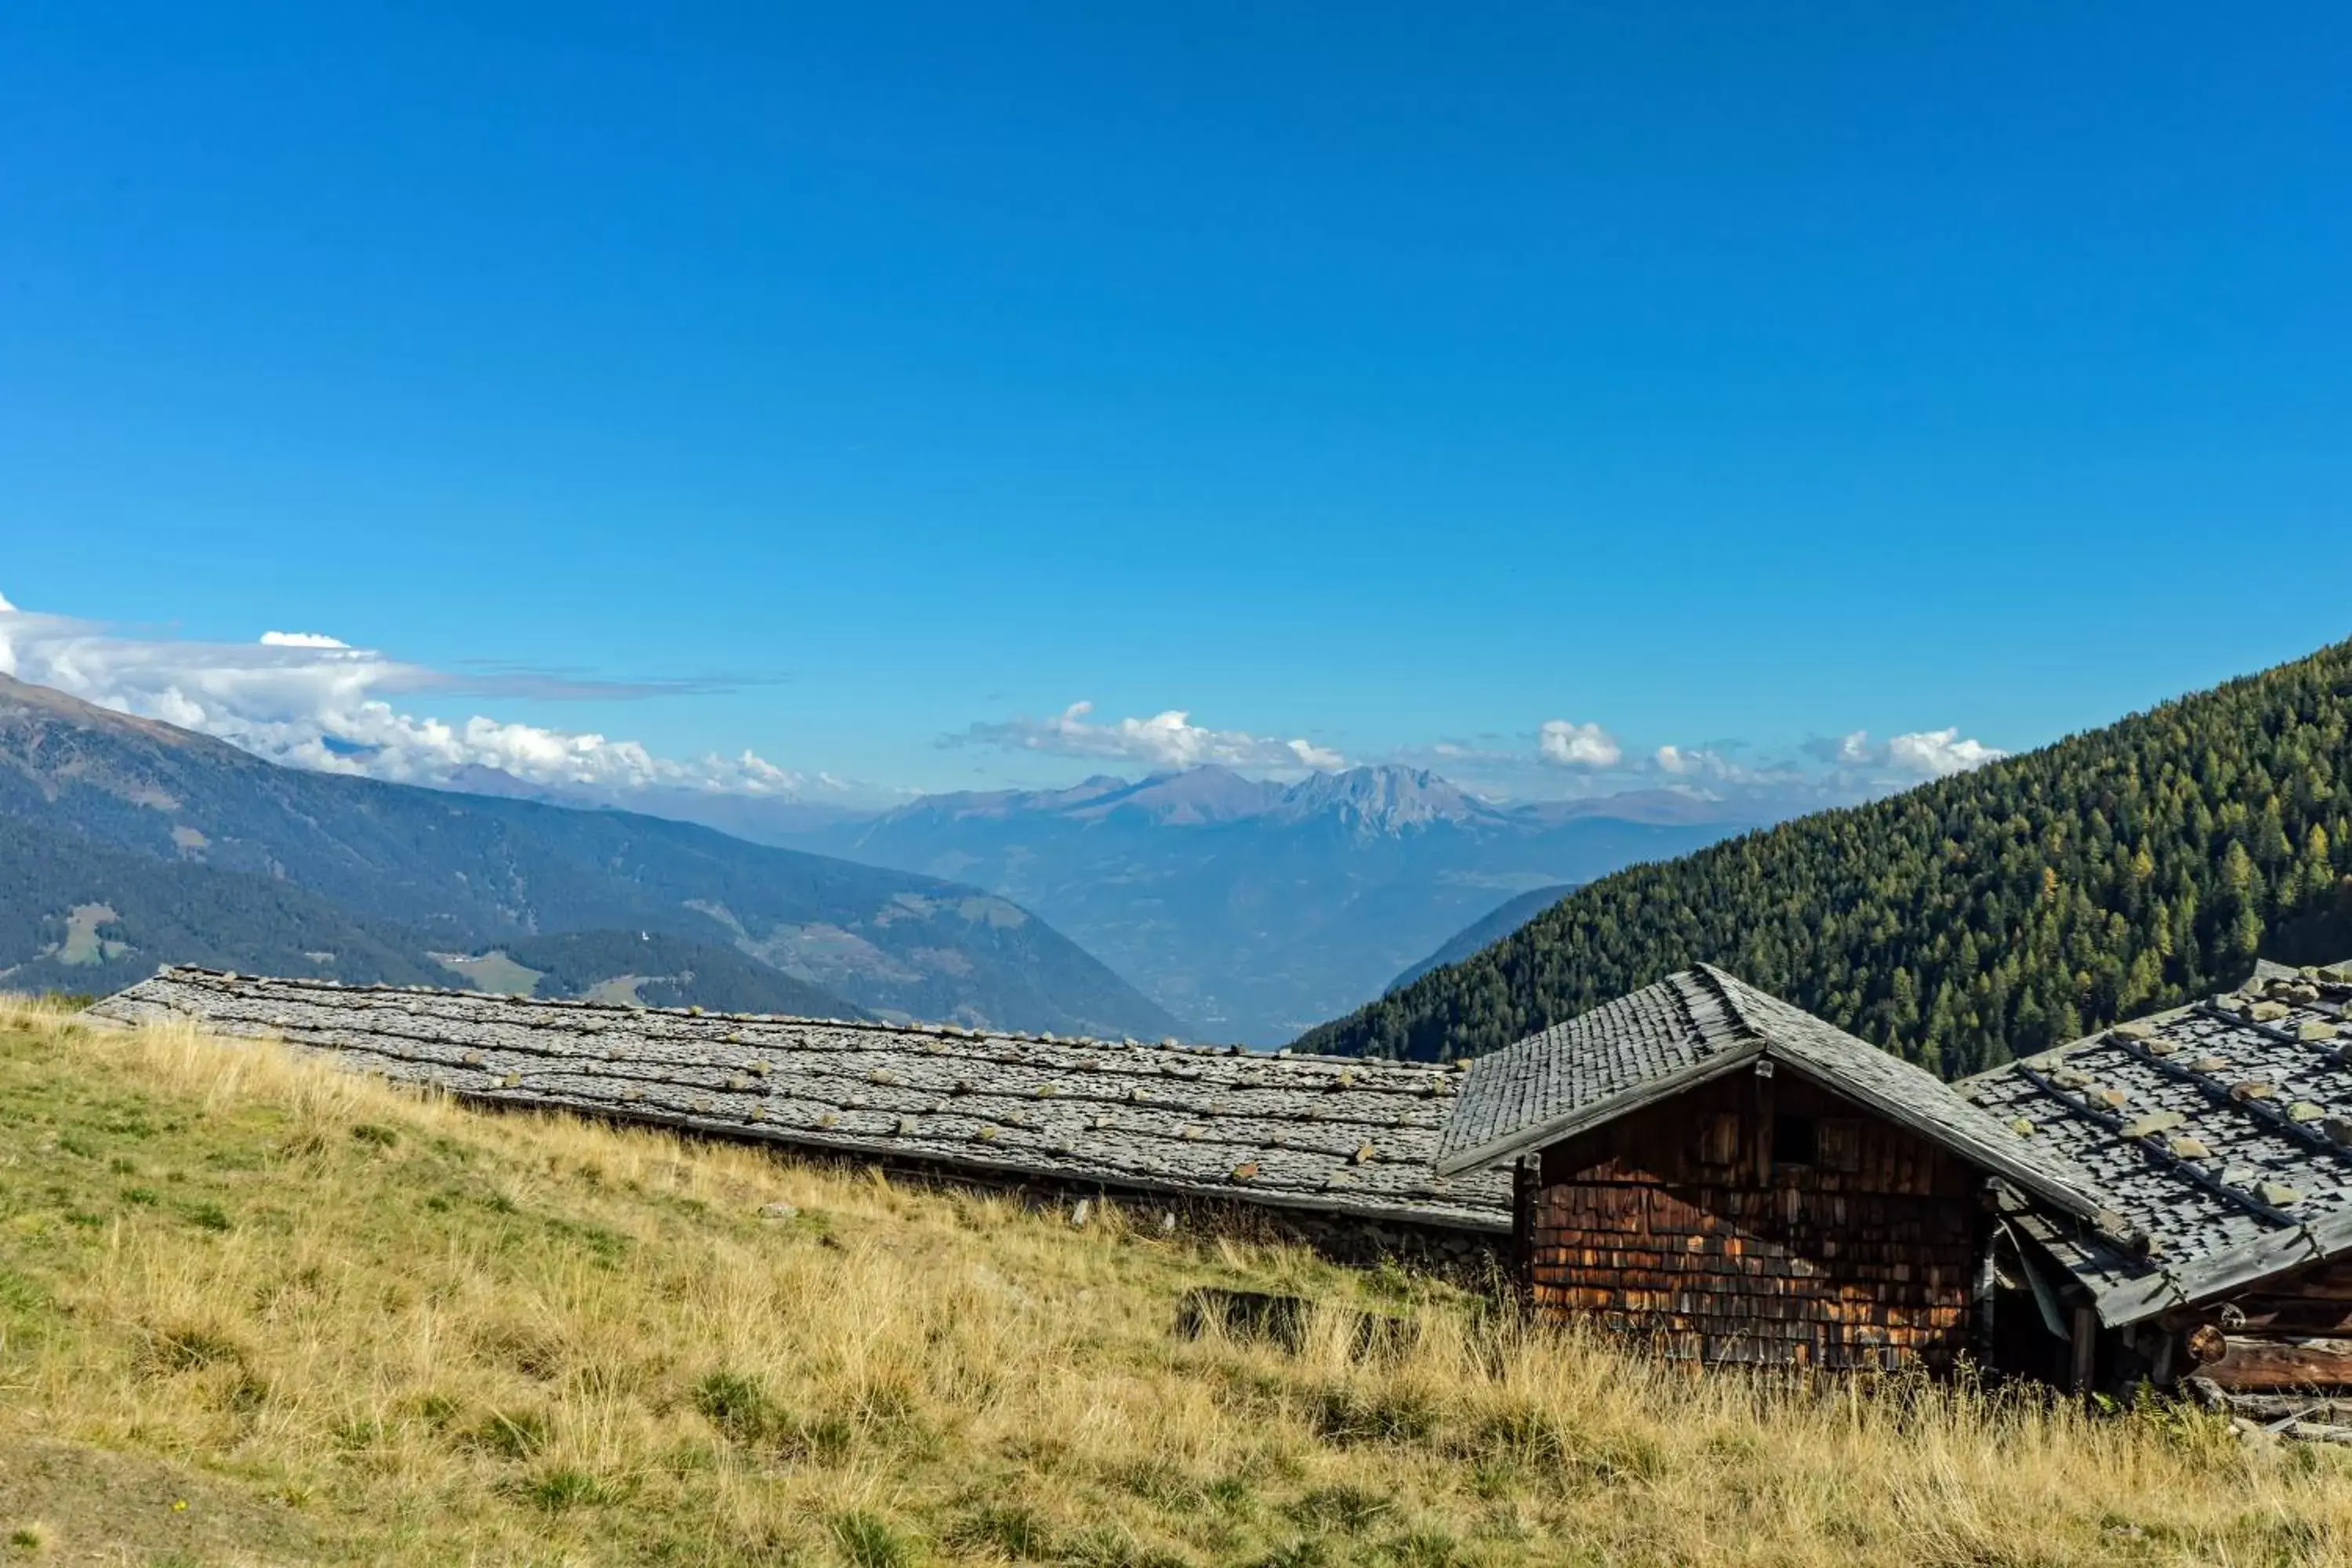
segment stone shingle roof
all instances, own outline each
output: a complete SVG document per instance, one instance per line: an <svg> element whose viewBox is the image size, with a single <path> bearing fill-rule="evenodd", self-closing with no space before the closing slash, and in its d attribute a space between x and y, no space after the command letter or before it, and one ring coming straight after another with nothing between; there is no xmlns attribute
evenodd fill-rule
<svg viewBox="0 0 2352 1568"><path fill-rule="evenodd" d="M955 1167L1487 1232L1508 1231L1511 1196L1504 1173L1439 1176L1432 1162L1461 1077L1458 1070L1414 1064L1001 1034L943 1026L832 1022L520 999L474 993L254 978L176 967L96 1005L93 1016L126 1024L186 1016L218 1033L272 1037L333 1053L347 1065L488 1100L612 1115L720 1134Z"/></svg>
<svg viewBox="0 0 2352 1568"><path fill-rule="evenodd" d="M1467 1171L1588 1130L1766 1056L1935 1141L2067 1215L2097 1221L2112 1207L2086 1173L2018 1135L1921 1069L1710 966L1699 965L1559 1025L1475 1062L1437 1155L1439 1171Z"/></svg>
<svg viewBox="0 0 2352 1568"><path fill-rule="evenodd" d="M2059 1229L2033 1233L2088 1290L2104 1321L2116 1325L2231 1292L2260 1279L2352 1247L2352 966L2299 972L2265 964L2242 991L2120 1026L2034 1058L2011 1063L1958 1085L1962 1094L2022 1135L2088 1172L2147 1245L2137 1253Z"/></svg>

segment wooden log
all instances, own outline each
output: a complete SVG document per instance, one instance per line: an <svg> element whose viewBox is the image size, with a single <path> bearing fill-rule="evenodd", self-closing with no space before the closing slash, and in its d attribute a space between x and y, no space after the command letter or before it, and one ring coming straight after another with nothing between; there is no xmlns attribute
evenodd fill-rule
<svg viewBox="0 0 2352 1568"><path fill-rule="evenodd" d="M2352 1387L2352 1339L2327 1337L2264 1339L2232 1334L2228 1337L2225 1355L2200 1369L2201 1374L2226 1392Z"/></svg>
<svg viewBox="0 0 2352 1568"><path fill-rule="evenodd" d="M2216 1389L2208 1402L2217 1408L2258 1423L2266 1424L2282 1421L2305 1421L2323 1424L2352 1425L2352 1397L2306 1394L2243 1392L2223 1392Z"/></svg>
<svg viewBox="0 0 2352 1568"><path fill-rule="evenodd" d="M2285 1436L2306 1441L2318 1441L2352 1445L2352 1426L2334 1425L2298 1421L2292 1424L2284 1430Z"/></svg>

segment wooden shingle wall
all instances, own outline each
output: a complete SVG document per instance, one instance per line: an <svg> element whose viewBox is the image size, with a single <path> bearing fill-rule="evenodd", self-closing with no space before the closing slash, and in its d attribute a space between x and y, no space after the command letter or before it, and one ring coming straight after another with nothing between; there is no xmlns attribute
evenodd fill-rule
<svg viewBox="0 0 2352 1568"><path fill-rule="evenodd" d="M1743 1070L1543 1151L1528 1220L1529 1285L1538 1309L1552 1317L1584 1315L1646 1339L1666 1353L1706 1360L1847 1368L1948 1362L1969 1342L1971 1289L1986 1224L1975 1173L1945 1149L1787 1073L1763 1083ZM1808 1163L1774 1159L1774 1139L1794 1143Z"/></svg>

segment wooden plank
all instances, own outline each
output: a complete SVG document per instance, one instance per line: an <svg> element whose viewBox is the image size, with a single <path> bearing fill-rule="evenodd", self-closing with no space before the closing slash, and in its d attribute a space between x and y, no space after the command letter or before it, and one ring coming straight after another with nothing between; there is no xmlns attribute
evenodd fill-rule
<svg viewBox="0 0 2352 1568"><path fill-rule="evenodd" d="M2071 1343L2069 1382L2074 1392L2082 1393L2089 1390L2095 1375L2098 1322L2095 1310L2087 1306L2075 1307L2071 1316L2070 1328Z"/></svg>

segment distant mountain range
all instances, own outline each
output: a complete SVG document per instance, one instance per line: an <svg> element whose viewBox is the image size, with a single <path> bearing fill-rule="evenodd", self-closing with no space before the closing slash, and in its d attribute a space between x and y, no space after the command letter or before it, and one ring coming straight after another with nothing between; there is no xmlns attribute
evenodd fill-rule
<svg viewBox="0 0 2352 1568"><path fill-rule="evenodd" d="M1099 776L1066 789L929 795L876 817L762 836L859 861L974 883L1036 911L1210 1037L1267 1045L1381 994L1402 970L1517 895L1591 879L1638 861L1672 857L1724 837L1740 825L1707 820L1708 805L1675 794L1616 798L1601 809L1577 803L1507 805L1481 800L1428 772L1386 765L1311 776L1287 786L1208 765L1135 781Z"/></svg>
<svg viewBox="0 0 2352 1568"><path fill-rule="evenodd" d="M557 995L591 990L746 1010L850 1012L957 1020L1026 1030L1154 1037L1189 1032L1183 1023L1018 904L968 885L735 839L699 826L647 816L440 791L278 767L217 741L0 676L0 986L108 990L170 961L360 980L462 984L478 976Z"/></svg>

